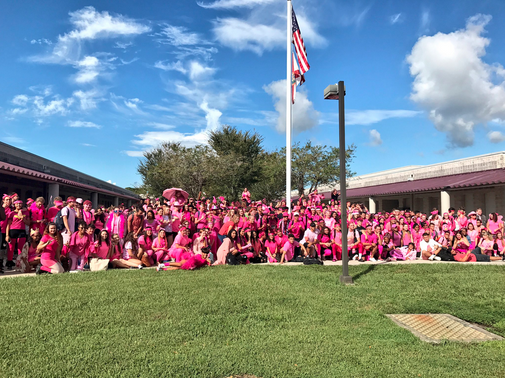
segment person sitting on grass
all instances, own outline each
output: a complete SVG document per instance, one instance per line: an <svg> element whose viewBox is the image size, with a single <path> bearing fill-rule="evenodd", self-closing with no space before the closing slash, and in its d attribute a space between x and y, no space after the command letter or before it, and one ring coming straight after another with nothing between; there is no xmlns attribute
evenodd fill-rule
<svg viewBox="0 0 505 378"><path fill-rule="evenodd" d="M452 248L452 252L456 261L463 262L470 261L474 262L477 261L476 256L472 254L469 248L470 244L467 239L463 237L461 231L457 231L455 235Z"/></svg>
<svg viewBox="0 0 505 378"><path fill-rule="evenodd" d="M440 261L442 257L438 256L438 255L442 249L442 245L437 242L431 238L429 233L425 232L423 235L423 239L420 243L421 255L423 260L429 260L434 261L432 260Z"/></svg>
<svg viewBox="0 0 505 378"><path fill-rule="evenodd" d="M37 253L37 247L40 241L42 236L39 230L31 230L30 235L27 241L23 247L22 254L17 257L16 262L16 268L21 272L26 273L31 272L32 269L37 267L40 262L40 254Z"/></svg>
<svg viewBox="0 0 505 378"><path fill-rule="evenodd" d="M296 242L295 237L292 233L288 235L288 240L284 245L281 250L281 257L280 264L283 264L285 260L286 261L290 261L294 256L295 252L295 248L296 248L300 247L303 253L303 256L307 257L308 256L308 252L306 248L297 241Z"/></svg>
<svg viewBox="0 0 505 378"><path fill-rule="evenodd" d="M210 247L203 247L201 250L201 254L192 255L188 259L177 262L172 262L162 263L157 266L157 271L176 270L194 270L203 267L212 265L209 257Z"/></svg>
<svg viewBox="0 0 505 378"><path fill-rule="evenodd" d="M359 261L362 262L366 261L366 255L368 255L370 261L375 262L378 257L379 252L378 247L379 241L377 235L373 232L371 224L368 224L365 230L361 236L361 240L359 256Z"/></svg>
<svg viewBox="0 0 505 378"><path fill-rule="evenodd" d="M46 273L56 274L64 272L64 269L60 262L60 254L63 247L63 240L61 236L58 232L55 223L51 222L46 227L46 228L37 249L37 253L41 253L41 263L37 267L37 274Z"/></svg>
<svg viewBox="0 0 505 378"><path fill-rule="evenodd" d="M141 260L137 258L138 248L137 239L137 235L135 232L131 232L126 236L122 255L119 260L124 264L130 267L135 268L142 269L143 267Z"/></svg>
<svg viewBox="0 0 505 378"><path fill-rule="evenodd" d="M318 235L319 235L318 229L316 232L316 223L312 222L310 225L309 229L306 230L303 237L303 245L308 252L308 253L311 258L315 257L317 252L316 249L319 243L319 239ZM319 251L319 257L321 260L321 255Z"/></svg>
<svg viewBox="0 0 505 378"><path fill-rule="evenodd" d="M504 258L500 256L494 256L494 240L493 236L486 231L482 230L481 235L482 237L478 243L478 247L470 252L475 255L478 262L480 261L485 262L502 260Z"/></svg>

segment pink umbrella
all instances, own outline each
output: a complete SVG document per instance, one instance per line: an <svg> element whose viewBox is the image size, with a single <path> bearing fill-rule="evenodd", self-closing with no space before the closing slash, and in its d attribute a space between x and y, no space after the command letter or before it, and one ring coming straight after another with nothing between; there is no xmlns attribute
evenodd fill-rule
<svg viewBox="0 0 505 378"><path fill-rule="evenodd" d="M163 191L163 197L170 201L173 197L180 205L188 199L189 195L187 192L179 188L170 188Z"/></svg>

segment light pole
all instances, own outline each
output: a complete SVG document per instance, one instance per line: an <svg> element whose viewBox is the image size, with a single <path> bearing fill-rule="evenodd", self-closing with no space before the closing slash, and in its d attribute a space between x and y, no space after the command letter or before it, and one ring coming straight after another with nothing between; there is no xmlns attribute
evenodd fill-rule
<svg viewBox="0 0 505 378"><path fill-rule="evenodd" d="M349 259L347 243L347 210L346 187L346 166L345 127L345 109L344 98L346 93L345 90L345 86L343 81L339 81L338 85L329 85L324 92L324 99L339 100L339 135L340 169L340 193L341 215L342 247L342 274L340 277L340 282L344 284L352 284L353 282L352 278L349 274L349 269L348 267Z"/></svg>

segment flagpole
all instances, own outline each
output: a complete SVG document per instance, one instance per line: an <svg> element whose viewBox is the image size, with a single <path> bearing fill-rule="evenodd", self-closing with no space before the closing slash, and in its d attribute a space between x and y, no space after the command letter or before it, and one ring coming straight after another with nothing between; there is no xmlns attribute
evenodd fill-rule
<svg viewBox="0 0 505 378"><path fill-rule="evenodd" d="M286 204L288 208L288 212L291 213L291 127L292 123L291 118L291 108L292 104L291 93L292 69L291 65L292 53L291 47L292 39L292 5L291 0L287 0L287 49L286 54L287 59L286 94Z"/></svg>

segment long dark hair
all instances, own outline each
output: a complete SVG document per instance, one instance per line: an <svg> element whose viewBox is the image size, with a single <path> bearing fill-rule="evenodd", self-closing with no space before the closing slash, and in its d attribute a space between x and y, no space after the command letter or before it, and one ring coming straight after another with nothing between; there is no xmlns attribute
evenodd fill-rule
<svg viewBox="0 0 505 378"><path fill-rule="evenodd" d="M125 241L125 245L127 242L131 242L132 248L132 250L137 250L138 248L138 244L133 232L131 232L126 236Z"/></svg>
<svg viewBox="0 0 505 378"><path fill-rule="evenodd" d="M237 230L233 229L229 231L227 237L231 240L235 242L238 238L238 234ZM235 232L236 234L235 238L232 238L232 233Z"/></svg>
<svg viewBox="0 0 505 378"><path fill-rule="evenodd" d="M108 247L109 245L110 247L110 235L108 231L104 229L103 228L100 232L97 242L98 243L98 247L101 247L102 242L102 238L101 236L102 232L106 232L107 236L106 240L105 241Z"/></svg>
<svg viewBox="0 0 505 378"><path fill-rule="evenodd" d="M56 232L56 239L59 245L59 249L63 247L63 240L61 234L57 231ZM52 237L49 233L49 230L50 226L54 226L56 229L57 230L56 225L54 222L49 222L46 226L45 230L43 235L48 235Z"/></svg>

